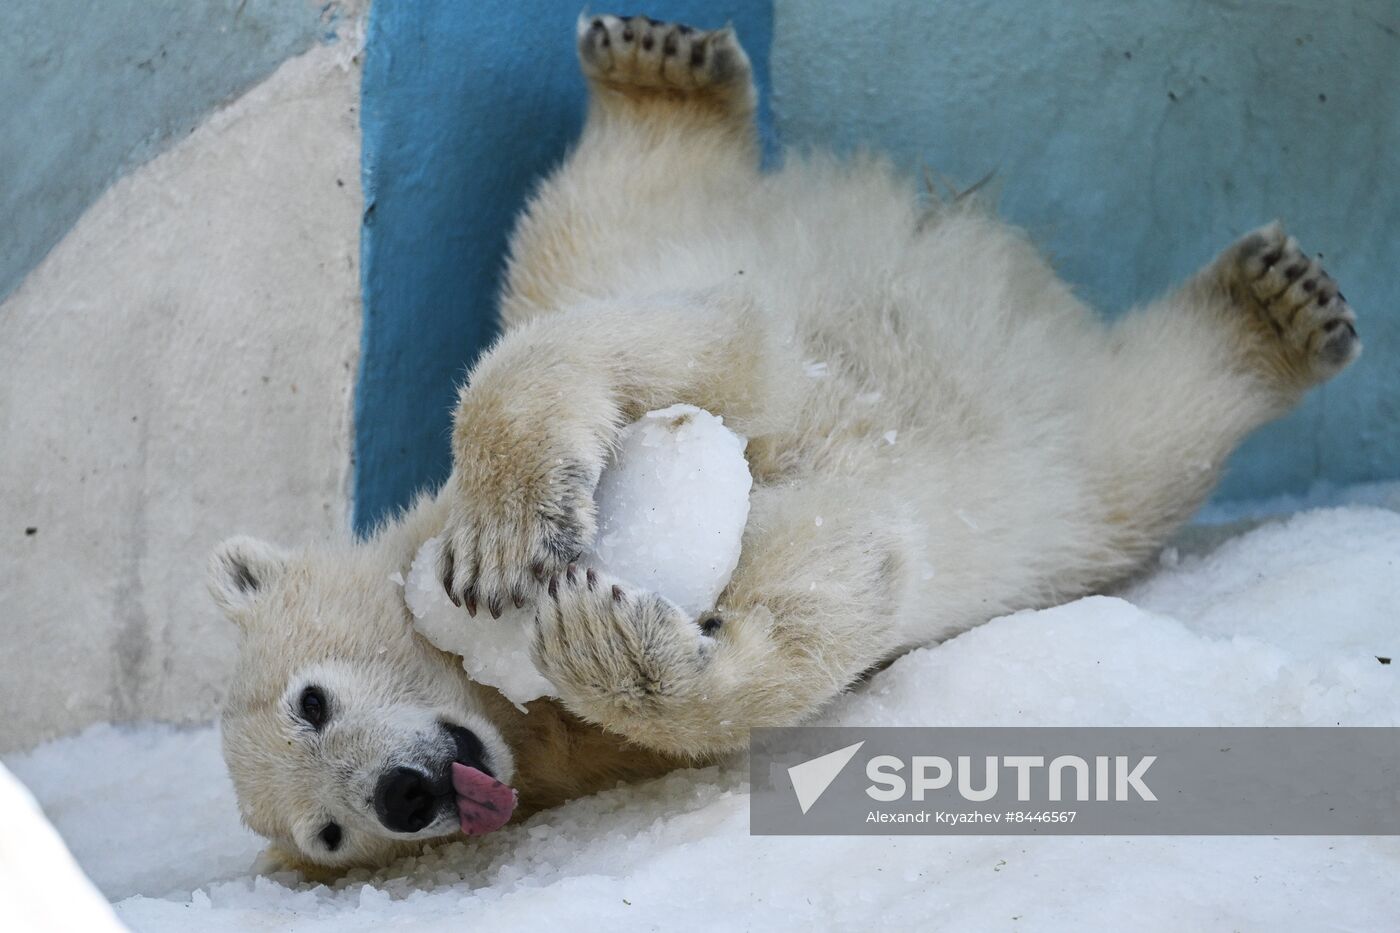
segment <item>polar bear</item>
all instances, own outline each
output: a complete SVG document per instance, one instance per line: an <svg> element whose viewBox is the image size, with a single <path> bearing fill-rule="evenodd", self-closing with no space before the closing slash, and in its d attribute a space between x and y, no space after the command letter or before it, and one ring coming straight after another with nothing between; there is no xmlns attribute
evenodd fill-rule
<svg viewBox="0 0 1400 933"><path fill-rule="evenodd" d="M966 200L924 202L881 160L789 157L779 172L760 174L749 61L731 29L704 32L647 18L584 15L577 50L591 92L587 125L573 153L529 202L514 234L501 303L503 336L473 369L458 398L450 480L367 539L289 552L243 537L224 542L211 561L211 592L244 634L223 720L224 748L246 821L295 865L341 867L379 862L469 827L465 810L486 805L451 782L453 764L518 789L519 814L741 747L751 727L798 723L890 658L1011 611L1049 605L1106 587L1141 565L1203 500L1238 442L1358 356L1355 317L1332 280L1276 222L1243 237L1177 290L1107 326L1078 300L1025 238ZM755 484L741 561L715 611L692 619L661 598L573 566L595 531L592 493L621 425L647 411L683 401L719 414L744 435ZM534 659L560 692L521 713L415 634L400 591L391 581L429 536L445 535L440 575L448 594L471 614L534 604Z"/></svg>

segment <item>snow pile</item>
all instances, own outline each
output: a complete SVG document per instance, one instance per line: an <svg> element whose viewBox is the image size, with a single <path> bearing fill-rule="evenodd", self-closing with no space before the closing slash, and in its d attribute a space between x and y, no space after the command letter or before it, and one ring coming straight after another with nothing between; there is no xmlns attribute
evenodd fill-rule
<svg viewBox="0 0 1400 933"><path fill-rule="evenodd" d="M677 405L649 413L622 430L614 457L602 475L595 495L599 526L595 550L582 563L643 590L659 594L692 615L713 607L738 564L752 481L745 457L745 438L724 427L722 419L695 406ZM481 611L474 618L448 600L436 572L442 541L435 537L422 545L404 581L406 601L415 618L416 629L440 649L462 657L465 670L477 681L493 686L518 705L554 693L552 685L536 670L529 657L534 610L508 608L498 620Z"/></svg>
<svg viewBox="0 0 1400 933"><path fill-rule="evenodd" d="M77 930L99 933L121 929L108 903L102 899L81 871L55 830L44 817L36 801L4 768L0 766L0 915L8 929L23 930L29 933L64 933Z"/></svg>
<svg viewBox="0 0 1400 933"><path fill-rule="evenodd" d="M1376 656L1400 658L1400 618L1394 611L1400 604L1400 549L1396 545L1394 512L1351 508L1343 513L1328 511L1304 513L1225 542L1205 560L1188 558L1127 590L1123 596L1138 606L1183 620L1193 631L1215 637L1247 636L1266 642L1319 652L1359 647ZM1347 620L1373 619L1378 625L1361 633Z"/></svg>
<svg viewBox="0 0 1400 933"><path fill-rule="evenodd" d="M5 762L14 775L31 790L85 872L108 898L120 898L139 893L160 895L194 889L214 878L229 878L245 873L265 844L241 824L215 727L184 729L165 725L119 726L99 724L76 735L55 740Z"/></svg>
<svg viewBox="0 0 1400 933"><path fill-rule="evenodd" d="M110 897L142 892L117 904L118 915L134 929L155 931L295 928L349 933L395 926L420 930L574 927L669 930L886 928L995 930L1392 929L1400 908L1400 839L1354 837L750 837L744 761L684 772L581 800L485 837L457 842L375 874L359 873L331 888L247 875L252 840L238 825L212 731L98 728L12 760L14 771L30 784L95 881ZM821 720L824 724L1037 725L1400 725L1400 664L1377 663L1400 649L1394 606L1400 603L1400 515L1376 509L1350 508L1308 513L1252 531L1205 556L1180 556L1120 594L1005 617L934 648L913 652L840 701Z"/></svg>

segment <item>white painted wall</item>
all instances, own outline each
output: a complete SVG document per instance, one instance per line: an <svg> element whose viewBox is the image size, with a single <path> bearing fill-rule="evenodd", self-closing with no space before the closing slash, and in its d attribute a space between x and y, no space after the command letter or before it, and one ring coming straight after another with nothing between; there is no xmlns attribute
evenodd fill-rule
<svg viewBox="0 0 1400 933"><path fill-rule="evenodd" d="M203 589L204 558L221 537L240 531L295 543L346 527L351 398L360 334L358 65L349 59L354 44L340 41L288 61L261 85L210 118L187 139L113 185L0 309L0 712L0 751L12 750L102 719L206 720L215 713L233 649L233 633L216 614Z"/></svg>

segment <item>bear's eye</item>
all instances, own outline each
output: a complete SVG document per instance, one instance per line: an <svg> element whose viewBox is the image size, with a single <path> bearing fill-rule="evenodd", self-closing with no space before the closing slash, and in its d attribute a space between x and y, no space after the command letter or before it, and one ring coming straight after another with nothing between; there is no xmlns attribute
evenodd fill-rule
<svg viewBox="0 0 1400 933"><path fill-rule="evenodd" d="M329 715L329 708L324 693L319 687L309 686L302 692L299 702L298 711L301 718L314 728L318 730L323 726Z"/></svg>
<svg viewBox="0 0 1400 933"><path fill-rule="evenodd" d="M334 851L340 846L342 839L342 832L341 827L337 824L332 822L326 825L319 834L319 838L329 851Z"/></svg>

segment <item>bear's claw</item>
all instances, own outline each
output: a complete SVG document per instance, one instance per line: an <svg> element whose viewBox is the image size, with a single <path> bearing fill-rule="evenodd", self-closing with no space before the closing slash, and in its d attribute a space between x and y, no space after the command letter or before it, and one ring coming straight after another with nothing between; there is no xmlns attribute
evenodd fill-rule
<svg viewBox="0 0 1400 933"><path fill-rule="evenodd" d="M536 630L531 652L540 671L560 688L565 699L633 704L680 696L706 669L714 652L713 627L707 630L668 601L652 593L630 593L621 583L613 582L591 568L584 574L566 572L552 576L547 587L551 599L541 601L536 608Z"/></svg>

